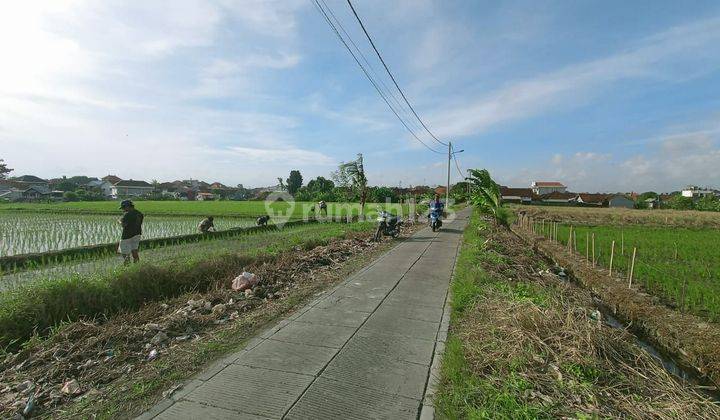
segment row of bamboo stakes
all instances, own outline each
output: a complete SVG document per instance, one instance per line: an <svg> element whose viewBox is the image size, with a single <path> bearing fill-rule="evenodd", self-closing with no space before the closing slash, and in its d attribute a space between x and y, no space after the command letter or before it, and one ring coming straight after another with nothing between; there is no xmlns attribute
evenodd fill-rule
<svg viewBox="0 0 720 420"><path fill-rule="evenodd" d="M548 236L551 242L561 243L558 240L558 235L560 224L555 221L547 221L548 225L546 229L546 220L542 219L538 222L531 217L521 214L517 221L517 225L525 230L537 235ZM595 269L597 266L597 257L595 245L595 233L586 232L585 261ZM571 224L567 244L566 244L568 251L577 253L577 236L573 226ZM632 287L637 250L638 249L634 246L629 270L627 274L628 288ZM611 251L609 266L609 274L612 278L616 241L612 240ZM621 255L624 255L624 234L621 232Z"/></svg>
<svg viewBox="0 0 720 420"><path fill-rule="evenodd" d="M539 222L526 215L520 214L515 224L520 228L537 235L547 236L553 242L561 243L558 240L558 231L560 226L559 222L542 219ZM595 244L595 234L586 232L586 238L585 257L586 263L594 268L597 268L597 258ZM629 288L632 288L633 283L637 253L637 247L633 247L630 265L626 278ZM577 232L571 224L567 245L568 252L578 253L577 244ZM684 313L688 279L685 276L680 292L680 310ZM608 275L612 278L614 267L616 241L613 240L611 244L609 267ZM621 232L620 249L620 254L625 255L624 233ZM675 243L674 260L678 260L678 254L677 243Z"/></svg>

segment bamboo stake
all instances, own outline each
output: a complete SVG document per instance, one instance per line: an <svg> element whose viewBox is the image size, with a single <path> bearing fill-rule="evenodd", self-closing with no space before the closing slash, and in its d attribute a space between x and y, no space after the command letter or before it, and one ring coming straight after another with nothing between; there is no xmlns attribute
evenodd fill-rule
<svg viewBox="0 0 720 420"><path fill-rule="evenodd" d="M625 256L624 255L624 231L621 231L621 255Z"/></svg>
<svg viewBox="0 0 720 420"><path fill-rule="evenodd" d="M573 226L571 225L570 227L567 245L568 251L572 252L572 240L573 230Z"/></svg>
<svg viewBox="0 0 720 420"><path fill-rule="evenodd" d="M612 277L612 273L614 256L615 241L613 239L611 246L611 253L609 265L609 276Z"/></svg>
<svg viewBox="0 0 720 420"><path fill-rule="evenodd" d="M590 250L589 241L589 233L586 232L586 262L589 263L589 248Z"/></svg>
<svg viewBox="0 0 720 420"><path fill-rule="evenodd" d="M576 232L573 232L573 238L574 250L577 254L577 247Z"/></svg>
<svg viewBox="0 0 720 420"><path fill-rule="evenodd" d="M596 261L595 244L595 236L593 232L592 237L592 263L593 269L596 265Z"/></svg>
<svg viewBox="0 0 720 420"><path fill-rule="evenodd" d="M684 278L682 287L681 292L681 303L680 301L681 307L680 306L681 312L685 312L686 302L686 291L688 279L686 275Z"/></svg>
<svg viewBox="0 0 720 420"><path fill-rule="evenodd" d="M633 279L634 269L636 253L636 247L634 247L632 257L630 270L629 275L629 288L631 288Z"/></svg>

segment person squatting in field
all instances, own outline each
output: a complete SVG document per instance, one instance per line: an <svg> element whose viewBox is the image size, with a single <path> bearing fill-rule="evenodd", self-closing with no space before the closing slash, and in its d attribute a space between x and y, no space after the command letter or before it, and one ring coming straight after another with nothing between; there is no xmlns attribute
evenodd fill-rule
<svg viewBox="0 0 720 420"><path fill-rule="evenodd" d="M123 257L125 264L129 264L131 254L134 263L139 263L139 245L142 234L142 226L144 215L135 208L133 202L129 200L123 200L120 205L120 209L125 213L119 221L123 229L118 251Z"/></svg>
<svg viewBox="0 0 720 420"><path fill-rule="evenodd" d="M265 215L264 216L258 217L256 221L257 226L266 226L271 216Z"/></svg>
<svg viewBox="0 0 720 420"><path fill-rule="evenodd" d="M208 233L211 228L214 233L216 230L214 226L214 220L213 216L208 216L208 217L201 221L199 225L198 226L198 230L202 233Z"/></svg>

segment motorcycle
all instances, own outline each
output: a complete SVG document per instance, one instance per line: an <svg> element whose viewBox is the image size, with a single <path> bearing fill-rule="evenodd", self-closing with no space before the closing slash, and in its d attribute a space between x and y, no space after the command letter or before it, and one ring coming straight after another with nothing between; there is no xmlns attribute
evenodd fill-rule
<svg viewBox="0 0 720 420"><path fill-rule="evenodd" d="M403 224L402 220L388 212L381 210L378 214L377 220L378 224L376 232L374 238L378 242L382 236L390 236L394 238L398 237L400 233L400 229Z"/></svg>
<svg viewBox="0 0 720 420"><path fill-rule="evenodd" d="M441 228L442 224L441 215L442 217L442 209L440 208L431 207L428 217L430 226L433 232L437 231Z"/></svg>

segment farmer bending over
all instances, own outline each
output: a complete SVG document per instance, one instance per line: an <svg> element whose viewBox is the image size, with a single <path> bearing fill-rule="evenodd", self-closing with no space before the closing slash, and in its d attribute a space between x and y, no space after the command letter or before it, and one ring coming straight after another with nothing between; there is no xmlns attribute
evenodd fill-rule
<svg viewBox="0 0 720 420"><path fill-rule="evenodd" d="M134 264L139 262L139 245L142 233L143 214L134 208L133 202L129 200L123 200L120 205L120 209L125 213L119 221L123 228L121 239L118 250L122 254L125 264L130 264L130 255L132 255Z"/></svg>
<svg viewBox="0 0 720 420"><path fill-rule="evenodd" d="M267 224L270 218L268 215L263 215L265 216L258 217L256 221L257 226L267 226Z"/></svg>
<svg viewBox="0 0 720 420"><path fill-rule="evenodd" d="M208 216L208 217L201 221L199 225L198 226L198 230L202 233L208 233L211 228L214 233L216 230L214 226L214 221L213 223L214 218L212 216Z"/></svg>

